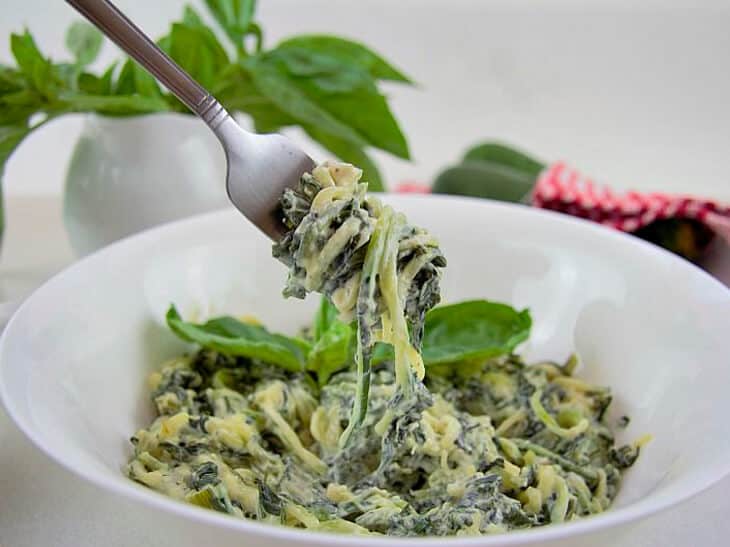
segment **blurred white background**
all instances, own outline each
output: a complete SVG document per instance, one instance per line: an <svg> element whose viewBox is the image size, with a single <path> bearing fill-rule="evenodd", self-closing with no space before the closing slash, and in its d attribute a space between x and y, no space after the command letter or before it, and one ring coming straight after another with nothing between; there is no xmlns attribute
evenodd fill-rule
<svg viewBox="0 0 730 547"><path fill-rule="evenodd" d="M268 45L294 32L332 32L362 40L379 51L419 82L419 88L388 86L395 111L411 143L412 164L378 153L389 183L411 180L430 181L440 168L456 160L467 146L482 139L501 138L546 160L565 159L615 187L682 191L730 200L730 31L730 2L681 0L610 1L466 0L260 0L258 14ZM9 195L59 194L71 147L81 124L76 115L52 123L26 142L11 160L5 179ZM64 57L63 32L76 15L62 0L4 0L0 5L0 60L9 61L7 36L28 26L44 51L56 58ZM163 33L171 19L181 14L183 0L118 0L117 4L154 37ZM121 54L108 42L98 63L103 66Z"/></svg>

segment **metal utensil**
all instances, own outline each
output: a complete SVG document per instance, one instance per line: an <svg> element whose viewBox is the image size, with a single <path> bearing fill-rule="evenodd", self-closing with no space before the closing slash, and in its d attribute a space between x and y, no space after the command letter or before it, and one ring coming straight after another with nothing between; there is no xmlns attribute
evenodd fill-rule
<svg viewBox="0 0 730 547"><path fill-rule="evenodd" d="M217 136L224 149L227 161L227 193L235 207L272 239L279 240L285 229L277 212L279 200L285 188L296 186L302 174L312 170L315 164L312 159L285 137L276 134L266 135L253 134L242 129L216 99L161 50L109 0L66 0L72 6L161 82L193 112L199 116Z"/></svg>

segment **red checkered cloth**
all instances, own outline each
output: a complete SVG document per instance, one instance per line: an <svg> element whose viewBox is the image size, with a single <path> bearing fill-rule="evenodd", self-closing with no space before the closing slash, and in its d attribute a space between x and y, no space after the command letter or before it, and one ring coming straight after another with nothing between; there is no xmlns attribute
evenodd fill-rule
<svg viewBox="0 0 730 547"><path fill-rule="evenodd" d="M659 193L640 193L632 191L619 193L599 184L562 162L557 162L544 169L538 178L532 193L532 206L556 211L591 220L622 231L633 232L659 219L678 218L695 219L703 223L730 244L730 207L711 200L699 199L688 196ZM431 189L426 185L411 180L398 185L394 191L404 193L428 193Z"/></svg>
<svg viewBox="0 0 730 547"><path fill-rule="evenodd" d="M532 205L592 220L622 231L633 232L659 219L677 218L694 219L703 223L730 243L730 207L711 200L699 199L688 196L659 193L640 193L632 191L621 193L614 192L607 187L598 185L591 179L562 162L557 162L546 168L539 176L532 193Z"/></svg>

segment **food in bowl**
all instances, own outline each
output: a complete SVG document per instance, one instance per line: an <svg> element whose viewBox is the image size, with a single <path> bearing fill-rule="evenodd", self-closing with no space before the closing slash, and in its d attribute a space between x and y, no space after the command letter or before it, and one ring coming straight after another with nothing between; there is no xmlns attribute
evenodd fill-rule
<svg viewBox="0 0 730 547"><path fill-rule="evenodd" d="M356 320L357 340L354 358L358 372L358 385L349 426L342 435L340 445L344 447L355 429L366 419L370 378L370 362L376 341L392 345L395 379L399 399L406 407L415 402L414 394L425 372L420 350L426 312L440 301L440 275L446 262L434 237L421 228L411 226L403 215L366 194L368 184L358 182L363 172L350 164L325 162L302 176L298 190L287 189L282 198L284 220L289 229L282 240L274 245L273 254L289 267L289 276L284 295L302 298L314 290L330 298L344 321ZM385 417L382 428L399 409L395 404Z"/></svg>
<svg viewBox="0 0 730 547"><path fill-rule="evenodd" d="M132 479L177 499L233 515L323 531L406 536L483 534L566 521L606 510L617 493L623 471L636 461L643 441L617 448L605 413L612 400L610 390L572 377L576 362L526 364L513 351L530 334L530 313L481 299L431 308L439 301L439 269L446 263L434 239L364 193L357 170L343 164L328 164L303 177L299 192L289 192L282 202L291 230L274 251L291 269L286 294L302 297L312 289L325 294L313 323L298 337L275 334L253 321L224 316L201 324L184 321L172 306L166 322L177 335L200 346L195 353L168 362L150 378L158 418L133 436L134 456L125 469Z"/></svg>

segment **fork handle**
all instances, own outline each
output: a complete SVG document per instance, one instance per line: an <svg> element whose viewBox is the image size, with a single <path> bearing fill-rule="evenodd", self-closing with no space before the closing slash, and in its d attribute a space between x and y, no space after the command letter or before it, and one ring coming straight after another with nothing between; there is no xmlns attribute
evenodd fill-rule
<svg viewBox="0 0 730 547"><path fill-rule="evenodd" d="M130 56L152 74L189 108L209 125L215 131L229 115L220 103L164 52L111 2L107 0L65 0Z"/></svg>

